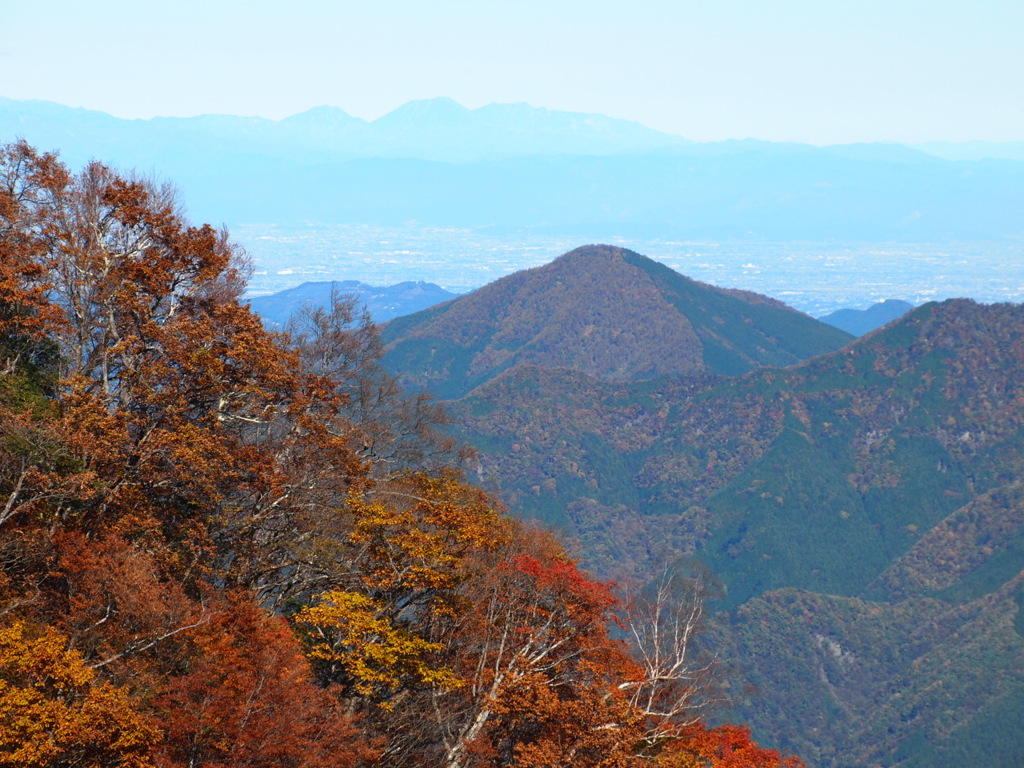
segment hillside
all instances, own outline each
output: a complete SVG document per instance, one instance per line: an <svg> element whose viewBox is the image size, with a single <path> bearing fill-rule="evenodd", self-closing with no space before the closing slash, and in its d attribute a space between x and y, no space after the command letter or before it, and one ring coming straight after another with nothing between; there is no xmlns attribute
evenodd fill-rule
<svg viewBox="0 0 1024 768"><path fill-rule="evenodd" d="M449 303L392 321L383 332L388 351L384 361L406 386L429 389L442 398L458 398L518 365L573 369L607 381L630 381L673 375L739 375L762 365L785 365L838 348L851 339L849 335L757 294L725 291L693 281L652 260L622 248L596 245L581 247L540 268L515 273Z"/></svg>
<svg viewBox="0 0 1024 768"><path fill-rule="evenodd" d="M718 534L707 541L732 576L731 593L736 601L784 584L856 595L919 535L964 503L1010 477L1019 459L1017 431L1024 417L1015 398L1020 350L1011 340L1021 324L1021 310L1013 305L987 307L956 301L919 308L901 322L841 350L788 369L762 369L739 379L692 378L630 384L601 382L577 372L525 367L506 373L450 405L472 442L482 447L482 469L523 513L565 524L581 500L625 505L643 518L684 512L697 505L716 517ZM760 554L777 545L775 565L766 571ZM847 512L835 520L823 516L823 507ZM531 493L546 484L554 493ZM841 525L840 539L829 530ZM847 557L857 541L856 557Z"/></svg>
<svg viewBox="0 0 1024 768"><path fill-rule="evenodd" d="M1024 624L1020 611L1024 565L1024 501L1017 481L1024 470L1024 307L955 300L923 306L847 347L786 368L764 367L734 379L697 366L687 375L635 382L534 362L507 368L448 406L464 436L479 449L479 476L501 491L514 512L559 526L596 571L621 579L642 578L667 559L695 555L712 567L726 587L726 625L716 639L720 652L736 661L737 679L755 686L736 693L737 714L815 766L1019 765L1024 743L1010 723L1024 715ZM505 313L496 291L488 303L493 318ZM446 332L458 340L471 334L452 320Z"/></svg>

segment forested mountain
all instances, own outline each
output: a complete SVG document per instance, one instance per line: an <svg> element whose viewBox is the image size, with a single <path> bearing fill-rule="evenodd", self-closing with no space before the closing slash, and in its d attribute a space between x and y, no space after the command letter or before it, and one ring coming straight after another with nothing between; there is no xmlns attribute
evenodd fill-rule
<svg viewBox="0 0 1024 768"><path fill-rule="evenodd" d="M708 697L691 631L704 617L695 582L682 572L668 573L654 599L639 593L627 600L585 572L548 533L514 520L458 473L461 451L441 433L443 417L428 401L403 394L380 366L376 326L353 317L351 299L300 312L289 336L269 333L244 303L237 249L223 231L185 221L170 190L94 163L73 175L55 158L20 143L0 146L0 765L21 768L406 768L543 768L568 765L594 768L797 767L800 763L758 746L742 726L709 727L701 719Z"/></svg>
<svg viewBox="0 0 1024 768"><path fill-rule="evenodd" d="M1019 765L1024 739L1007 723L1024 716L1024 641L1020 607L1024 577L1024 505L1018 482L1024 470L1024 307L957 300L925 306L845 347L786 368L763 367L736 378L698 370L639 381L601 379L565 358L557 368L533 362L508 368L447 405L461 433L478 449L479 475L498 489L516 514L557 525L597 572L625 579L653 572L667 559L695 556L712 568L724 584L727 621L718 638L757 694L737 692L737 712L816 766ZM449 325L447 343L464 344L478 325ZM505 313L496 290L488 304L492 319ZM561 275L586 285L590 278L579 268ZM622 302L622 325L632 327L631 303ZM441 380L441 392L464 386ZM408 326L398 325L397 350ZM423 349L443 348L437 338Z"/></svg>
<svg viewBox="0 0 1024 768"><path fill-rule="evenodd" d="M738 375L761 365L786 365L845 345L852 337L768 298L742 291L726 291L693 281L652 260L626 249L599 245L579 248L542 267L515 273L446 304L395 320L383 332L388 351L385 362L406 386L429 389L442 398L458 398L509 369L525 364L582 371L607 381L639 380L674 374L693 376L707 373Z"/></svg>

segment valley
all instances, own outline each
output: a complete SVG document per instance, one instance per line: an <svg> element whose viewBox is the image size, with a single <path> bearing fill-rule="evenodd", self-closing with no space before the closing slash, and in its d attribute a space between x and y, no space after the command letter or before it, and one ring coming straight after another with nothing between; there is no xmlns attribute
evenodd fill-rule
<svg viewBox="0 0 1024 768"><path fill-rule="evenodd" d="M1024 467L1024 309L1018 304L983 305L966 299L928 304L859 340L753 294L734 295L695 283L634 252L605 246L580 248L540 268L514 275L447 304L396 320L385 328L386 365L409 386L428 387L444 398L458 434L477 449L476 479L498 492L517 516L541 520L577 544L585 566L623 583L648 579L668 562L694 557L711 568L724 585L720 626L710 642L735 665L734 716L755 725L755 735L822 768L876 765L926 766L968 753L982 742L1000 743L988 764L1011 766L1024 744L997 726L1019 709L1024 685L1024 643L1019 604L1024 593L1024 500L1018 482ZM789 359L777 357L798 338L805 345ZM614 312L603 291L627 298Z"/></svg>

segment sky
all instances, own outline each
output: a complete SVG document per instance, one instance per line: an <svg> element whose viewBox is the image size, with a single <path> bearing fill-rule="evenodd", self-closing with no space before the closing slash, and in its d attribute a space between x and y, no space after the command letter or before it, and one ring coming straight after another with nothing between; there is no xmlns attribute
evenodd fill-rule
<svg viewBox="0 0 1024 768"><path fill-rule="evenodd" d="M827 144L860 141L1024 141L1024 0L516 0L362 0L276 0L176 0L172 3L147 0L0 0L0 97L54 101L131 118L219 113L281 118L325 103L372 120L411 100L447 96L472 109L493 102L525 102L537 107L606 114L700 141L745 138Z"/></svg>

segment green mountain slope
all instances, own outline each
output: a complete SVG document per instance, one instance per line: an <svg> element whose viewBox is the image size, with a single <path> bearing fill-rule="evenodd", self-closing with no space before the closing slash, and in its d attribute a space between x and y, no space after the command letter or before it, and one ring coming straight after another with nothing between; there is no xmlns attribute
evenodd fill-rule
<svg viewBox="0 0 1024 768"><path fill-rule="evenodd" d="M777 744L798 752L810 766L1004 766L1019 766L1024 744L1019 724L1024 708L1024 640L1020 633L1021 576L991 593L963 604L932 598L915 598L889 603L782 588L746 602L735 612L719 646L740 663L739 677L754 690L739 692L735 714L746 712L756 717L755 732L783 734Z"/></svg>
<svg viewBox="0 0 1024 768"><path fill-rule="evenodd" d="M402 318L388 325L383 336L389 350L384 362L409 386L430 389L442 398L458 398L503 372L521 364L568 368L611 381L631 381L669 375L742 374L760 365L785 365L841 347L853 337L764 297L722 290L693 281L637 253L610 246L585 246L566 254L544 267L515 273L440 307Z"/></svg>
<svg viewBox="0 0 1024 768"><path fill-rule="evenodd" d="M482 451L481 470L503 489L520 512L564 524L570 506L585 497L603 504L627 504L643 517L681 513L698 504L715 519L715 528L701 544L705 557L730 578L731 600L738 601L781 585L853 595L864 591L892 559L903 553L926 531L973 498L1008 481L1019 467L1022 415L1016 396L1020 349L1012 336L1024 327L1019 306L985 307L957 300L921 308L900 323L837 352L789 369L761 369L741 379L699 378L630 384L601 382L574 372L524 368L507 372L451 406L465 433ZM603 571L618 564L593 561Z"/></svg>
<svg viewBox="0 0 1024 768"><path fill-rule="evenodd" d="M1005 725L1024 716L1024 591L1024 496L1019 485L1024 463L1024 307L957 300L925 306L839 350L787 368L760 368L738 378L725 378L707 364L690 376L617 382L574 370L525 365L508 368L449 405L465 437L478 448L480 478L500 488L515 513L553 523L578 541L589 566L610 577L642 577L667 558L697 554L725 583L728 622L716 642L757 693L737 689L737 716L755 725L755 735L780 734L779 746L802 755L812 766L1020 765L1024 741Z"/></svg>

